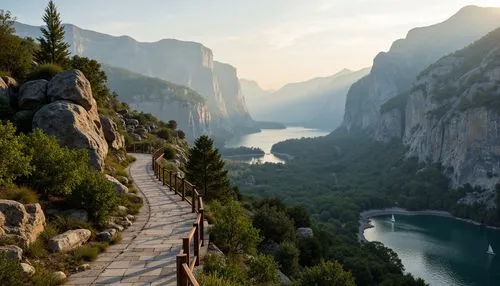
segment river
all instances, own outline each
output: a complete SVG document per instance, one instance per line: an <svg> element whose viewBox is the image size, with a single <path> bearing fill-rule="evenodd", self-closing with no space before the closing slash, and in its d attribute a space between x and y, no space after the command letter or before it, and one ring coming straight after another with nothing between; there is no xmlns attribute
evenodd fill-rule
<svg viewBox="0 0 500 286"><path fill-rule="evenodd" d="M396 252L402 261L407 271L417 277L421 277L432 286L450 285L457 286L500 286L500 231L485 228L450 218L422 215L412 216L396 215L396 224L391 224L389 216L379 216L370 219L371 224L375 227L364 230L364 236L369 241L379 241ZM490 243L497 253L497 256L491 256L485 253Z"/></svg>
<svg viewBox="0 0 500 286"><path fill-rule="evenodd" d="M237 160L253 164L254 163L284 163L286 162L283 156L276 155L271 153L271 149L274 144L285 140L306 137L317 137L324 136L330 133L322 130L299 127L288 127L285 129L264 129L260 132L233 138L227 142L226 141L225 147L230 148L234 148L243 146L246 147L254 147L262 149L266 154L260 157L252 156L239 156ZM235 160L235 157L230 158Z"/></svg>

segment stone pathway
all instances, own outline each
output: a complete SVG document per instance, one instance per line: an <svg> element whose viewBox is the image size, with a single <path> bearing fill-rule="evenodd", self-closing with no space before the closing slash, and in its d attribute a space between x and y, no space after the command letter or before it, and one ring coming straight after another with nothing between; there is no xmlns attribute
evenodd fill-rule
<svg viewBox="0 0 500 286"><path fill-rule="evenodd" d="M91 265L91 269L70 276L66 285L176 285L176 256L181 249L182 239L190 230L196 217L191 211L191 206L155 179L151 167L151 156L146 154L130 154L138 159L130 166L130 173L144 200L144 205L132 226L122 233L122 242L112 246L95 261Z"/></svg>

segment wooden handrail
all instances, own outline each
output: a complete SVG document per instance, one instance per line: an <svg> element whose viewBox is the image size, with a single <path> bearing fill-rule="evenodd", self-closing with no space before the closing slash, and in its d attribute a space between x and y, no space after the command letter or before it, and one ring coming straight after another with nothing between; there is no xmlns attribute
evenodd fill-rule
<svg viewBox="0 0 500 286"><path fill-rule="evenodd" d="M194 267L199 265L200 261L200 249L204 244L204 208L203 197L193 184L182 178L176 173L167 170L168 175L165 177L165 168L158 163L158 159L163 158L164 148L159 148L152 153L152 168L156 178L173 191L192 206L192 212L198 214L188 235L182 239L182 247L177 257L177 286L200 286L193 273ZM187 185L191 191L191 200L187 199L185 189ZM190 245L193 239L194 248L192 251ZM178 183L182 184L179 191ZM190 256L192 252L193 257Z"/></svg>

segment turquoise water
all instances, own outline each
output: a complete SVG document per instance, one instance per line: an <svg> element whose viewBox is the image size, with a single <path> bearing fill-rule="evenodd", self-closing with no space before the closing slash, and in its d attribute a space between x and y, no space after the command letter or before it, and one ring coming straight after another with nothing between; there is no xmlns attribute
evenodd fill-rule
<svg viewBox="0 0 500 286"><path fill-rule="evenodd" d="M450 285L463 286L500 286L500 231L488 229L468 223L448 218L421 215L417 216L411 216L395 215L396 221L394 225L390 222L390 216L383 216L372 218L371 222L374 227L364 231L365 238L369 241L379 241L396 252L402 261L407 271L418 277L422 278L432 286ZM486 254L489 242L498 254L494 257Z"/></svg>
<svg viewBox="0 0 500 286"><path fill-rule="evenodd" d="M262 132L251 134L233 138L226 143L225 147L232 148L244 146L245 147L256 147L262 149L266 154L261 157L247 156L241 157L237 160L253 164L256 163L285 163L285 156L281 156L277 154L272 154L271 149L274 144L285 140L306 137L318 137L327 135L330 132L322 131L322 130L299 127L288 127L285 129L263 129Z"/></svg>

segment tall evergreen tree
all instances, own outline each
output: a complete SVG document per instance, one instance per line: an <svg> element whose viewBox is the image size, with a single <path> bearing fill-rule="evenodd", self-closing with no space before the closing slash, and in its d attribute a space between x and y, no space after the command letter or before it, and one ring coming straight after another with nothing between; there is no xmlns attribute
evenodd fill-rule
<svg viewBox="0 0 500 286"><path fill-rule="evenodd" d="M224 163L217 149L214 148L212 139L207 136L201 136L195 141L195 145L191 150L187 167L187 178L189 181L197 186L208 200L218 199L219 200L227 200L231 194L231 190L227 172L224 168Z"/></svg>
<svg viewBox="0 0 500 286"><path fill-rule="evenodd" d="M36 54L36 59L39 64L44 63L52 63L64 66L68 63L69 55L69 44L64 41L64 30L60 19L60 15L57 10L55 3L51 0L45 10L45 14L42 18L47 27L41 27L42 37L37 38L40 44L40 49Z"/></svg>
<svg viewBox="0 0 500 286"><path fill-rule="evenodd" d="M16 20L16 17L12 16L11 12L7 10L0 9L0 33L3 33L14 34L15 32L14 24Z"/></svg>

